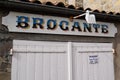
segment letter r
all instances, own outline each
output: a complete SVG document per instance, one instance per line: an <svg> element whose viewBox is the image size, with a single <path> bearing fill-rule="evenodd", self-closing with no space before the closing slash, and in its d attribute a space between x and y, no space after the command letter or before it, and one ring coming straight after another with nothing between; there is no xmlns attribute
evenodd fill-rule
<svg viewBox="0 0 120 80"><path fill-rule="evenodd" d="M42 24L44 23L44 22L42 18L33 18L33 27L31 28L37 28L38 25L42 30L43 26Z"/></svg>

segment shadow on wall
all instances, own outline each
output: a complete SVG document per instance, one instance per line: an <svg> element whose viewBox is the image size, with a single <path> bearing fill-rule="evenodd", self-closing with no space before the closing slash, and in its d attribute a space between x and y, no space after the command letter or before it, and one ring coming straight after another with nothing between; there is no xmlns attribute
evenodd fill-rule
<svg viewBox="0 0 120 80"><path fill-rule="evenodd" d="M9 72L0 72L0 80L11 80L11 73Z"/></svg>
<svg viewBox="0 0 120 80"><path fill-rule="evenodd" d="M11 56L9 54L10 50L12 47L12 41L7 39L1 39L0 42L0 80L11 80Z"/></svg>

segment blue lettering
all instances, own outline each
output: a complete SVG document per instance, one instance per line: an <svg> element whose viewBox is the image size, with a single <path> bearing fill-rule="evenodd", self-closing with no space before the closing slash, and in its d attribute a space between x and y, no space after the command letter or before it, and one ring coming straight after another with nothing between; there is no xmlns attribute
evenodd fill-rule
<svg viewBox="0 0 120 80"><path fill-rule="evenodd" d="M18 18L16 22L17 22L17 26L16 27L24 28L28 28L29 26L28 21L29 23L29 18L25 16L17 16L17 18Z"/></svg>
<svg viewBox="0 0 120 80"><path fill-rule="evenodd" d="M69 23L66 21L61 21L59 25L61 29L65 31L68 30L69 30L68 25Z"/></svg>
<svg viewBox="0 0 120 80"><path fill-rule="evenodd" d="M48 31L50 28L52 30L56 28L56 24L57 26L56 20L49 19L47 22L47 27Z"/></svg>
<svg viewBox="0 0 120 80"><path fill-rule="evenodd" d="M108 26L106 25L101 25L102 27L102 33L108 33L109 31L108 30Z"/></svg>
<svg viewBox="0 0 120 80"><path fill-rule="evenodd" d="M45 27L42 25L44 22L42 18L32 18L33 20L33 27L31 28L37 28L37 26L42 29Z"/></svg>
<svg viewBox="0 0 120 80"><path fill-rule="evenodd" d="M86 31L92 32L91 28L91 24L83 23L84 27L84 32L88 32Z"/></svg>
<svg viewBox="0 0 120 80"><path fill-rule="evenodd" d="M93 28L94 28L96 33L98 33L98 28L100 28L100 25L98 24L93 24Z"/></svg>
<svg viewBox="0 0 120 80"><path fill-rule="evenodd" d="M74 25L73 25L71 30L74 31L76 30L74 29L78 29L78 31L82 31L80 27L80 26L79 22L74 22Z"/></svg>

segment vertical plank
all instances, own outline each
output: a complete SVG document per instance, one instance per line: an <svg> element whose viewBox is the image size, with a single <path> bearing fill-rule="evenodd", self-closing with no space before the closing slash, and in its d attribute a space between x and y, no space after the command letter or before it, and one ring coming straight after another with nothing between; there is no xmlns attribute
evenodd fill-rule
<svg viewBox="0 0 120 80"><path fill-rule="evenodd" d="M68 80L72 80L72 75L73 77L72 72L72 43L70 42L68 42Z"/></svg>
<svg viewBox="0 0 120 80"><path fill-rule="evenodd" d="M49 80L50 78L50 53L43 53L43 80ZM43 52L46 52L47 49L47 52L50 48L51 47L45 46L43 48Z"/></svg>
<svg viewBox="0 0 120 80"><path fill-rule="evenodd" d="M103 76L104 74L104 79L103 80L109 79L110 80L114 80L114 75L113 77L114 73L113 62L113 54L112 53L108 53L108 54L103 53L102 55L103 57L102 58L104 61L104 63L102 64L105 71L104 70ZM103 64L104 64L104 65L103 66ZM101 73L102 73L102 72L101 71Z"/></svg>
<svg viewBox="0 0 120 80"><path fill-rule="evenodd" d="M21 61L21 60L20 56L21 57L20 53L16 53L18 54L18 63L17 61L18 68L17 73L18 75L17 80L20 80L21 76L20 72L21 70L21 63L20 65Z"/></svg>
<svg viewBox="0 0 120 80"><path fill-rule="evenodd" d="M22 46L16 48L14 49L25 51L33 51L33 53L18 53L14 53L12 61L12 80L73 80L71 79L78 80L114 80L113 59L113 54L111 53L102 53L104 52L98 53L89 53L89 49L91 51L104 51L103 47L105 48L103 43L102 45L96 44L84 43L78 43L72 47L72 45L68 44L68 50L67 47L66 47L62 47L66 44L61 45L63 44L61 43L62 44L55 42L57 43L51 42L40 42L24 41L24 46L21 44L22 42L22 41L17 45L22 45ZM99 63L97 64L89 64L89 55L99 55ZM57 51L61 51L61 52L65 50L65 48L66 48L66 53L57 53ZM87 52L81 53L78 51L85 51L88 50L88 54ZM34 53L36 51L41 52L39 53ZM77 49L72 51L72 49L76 49L74 47ZM66 54L68 53L72 54L70 55ZM108 49L106 50L111 50L109 49ZM16 44L18 43L17 41ZM93 48L94 46L94 50ZM38 47L35 47L36 46ZM68 51L70 52L67 52ZM51 53L52 52L54 53Z"/></svg>
<svg viewBox="0 0 120 80"><path fill-rule="evenodd" d="M87 54L83 54L82 59L83 57L83 62L80 64L83 64L83 73L82 71L83 75L83 80L90 80L92 79L88 79L88 73L89 75L88 70L88 59L87 61L88 57L87 59Z"/></svg>
<svg viewBox="0 0 120 80"><path fill-rule="evenodd" d="M93 78L94 80L98 80L99 73L98 70L99 58L100 56L99 57L98 53L89 53L92 54L90 55L97 56L98 62L98 63L92 64L93 66Z"/></svg>
<svg viewBox="0 0 120 80"><path fill-rule="evenodd" d="M77 78L78 73L77 75L78 69L77 70L78 65L77 67L78 64L77 59L78 59L77 56L78 58L77 54L78 56L77 51L78 48L75 46L74 45L72 52L72 65L73 71L72 69L73 75L72 79L77 80L78 76Z"/></svg>
<svg viewBox="0 0 120 80"><path fill-rule="evenodd" d="M27 53L27 74L26 72L27 76L26 74L27 78L26 80L35 80L35 54L33 53Z"/></svg>
<svg viewBox="0 0 120 80"><path fill-rule="evenodd" d="M26 60L27 62L26 57L26 53L19 53L20 57L19 55L20 59L20 64L19 62L20 66L19 64L20 68L19 66L20 69L19 71L20 73L20 80L26 80L26 62L27 64Z"/></svg>
<svg viewBox="0 0 120 80"><path fill-rule="evenodd" d="M22 53L17 53L18 55L18 63L17 61L18 68L17 73L18 71L18 79L16 80L26 80L26 57L24 53L20 54Z"/></svg>
<svg viewBox="0 0 120 80"><path fill-rule="evenodd" d="M100 53L99 56L100 56L99 61L99 79L104 80L105 80L106 74L103 73L106 73L105 66L106 65L108 65L104 63L106 62L104 59L104 53Z"/></svg>
<svg viewBox="0 0 120 80"><path fill-rule="evenodd" d="M50 79L53 80L58 80L58 64L59 66L58 59L58 54L57 53L53 53L52 55L51 53L50 60L51 58L50 62L51 60L50 65ZM55 49L56 49L56 48L55 47Z"/></svg>
<svg viewBox="0 0 120 80"><path fill-rule="evenodd" d="M113 53L110 53L110 59L111 59L110 63L111 61L110 66L111 66L110 70L111 72L109 73L111 73L110 77L111 75L111 80L115 80L114 73L114 62L113 64L114 60L114 56Z"/></svg>
<svg viewBox="0 0 120 80"><path fill-rule="evenodd" d="M83 80L83 66L82 62L84 62L83 59L83 54L81 53L77 53L76 56L75 60L76 58L76 72L75 70L76 74L74 75L76 75L76 79L74 80Z"/></svg>
<svg viewBox="0 0 120 80"><path fill-rule="evenodd" d="M67 54L67 50L65 51L66 53L63 53L57 54L58 58L58 69L57 67L58 73L58 79L56 80L68 80L68 67ZM58 47L59 50L62 50L67 47Z"/></svg>
<svg viewBox="0 0 120 80"><path fill-rule="evenodd" d="M18 80L18 70L17 72L18 68L18 54L14 53L12 57L12 69L11 76L11 80Z"/></svg>
<svg viewBox="0 0 120 80"><path fill-rule="evenodd" d="M36 57L35 62L35 80L43 80L43 53L39 53L35 53L35 59ZM41 51L42 52L42 46L37 46L35 47L36 51L40 51L39 52Z"/></svg>

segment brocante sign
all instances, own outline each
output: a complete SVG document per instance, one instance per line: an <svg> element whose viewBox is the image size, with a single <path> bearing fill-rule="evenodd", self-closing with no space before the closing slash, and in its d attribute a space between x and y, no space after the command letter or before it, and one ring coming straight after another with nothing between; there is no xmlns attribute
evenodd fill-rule
<svg viewBox="0 0 120 80"><path fill-rule="evenodd" d="M115 33L117 33L117 30L114 24L112 23L98 22L95 24L89 24L85 22L87 21L83 20L75 19L72 21L71 22L68 18L60 17L51 16L41 15L33 14L23 13L15 12L11 12L5 17L3 17L2 22L2 24L6 25L7 26L8 26L9 31L12 32L16 32L33 33L37 33L54 34L71 35L75 35L92 36L99 36L110 37L114 37Z"/></svg>

